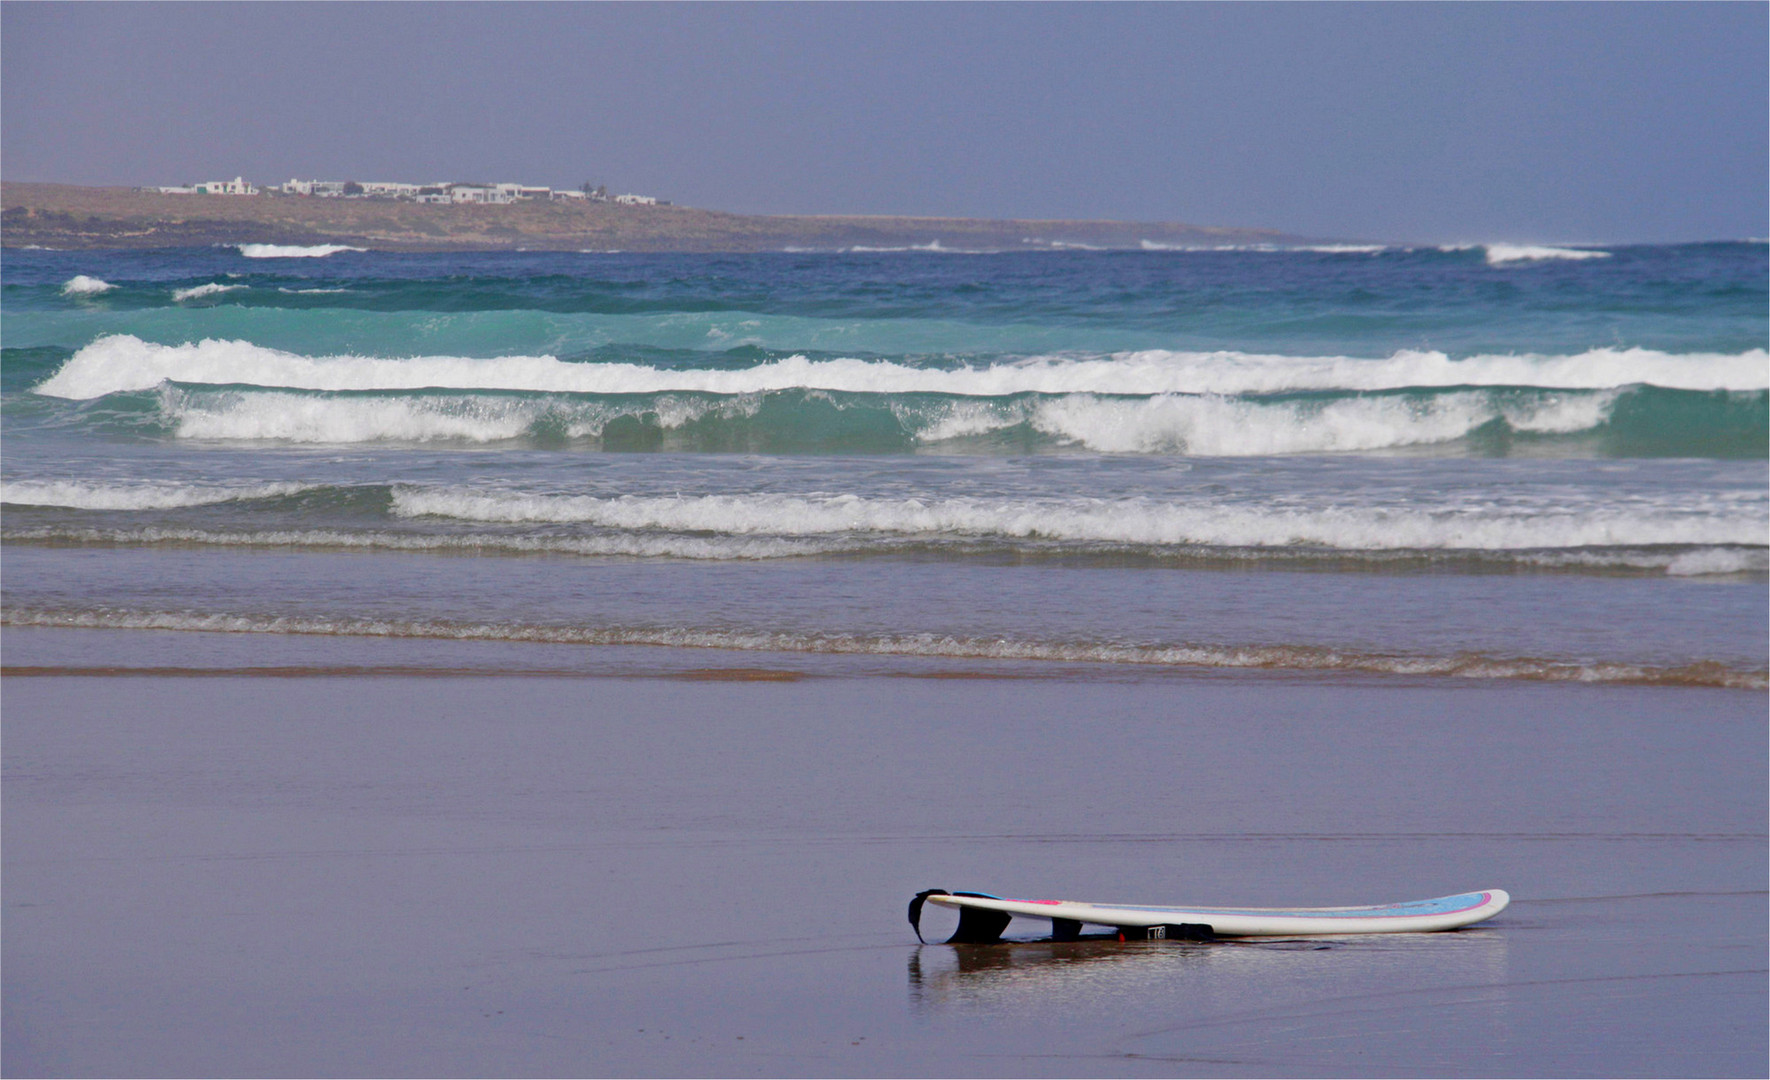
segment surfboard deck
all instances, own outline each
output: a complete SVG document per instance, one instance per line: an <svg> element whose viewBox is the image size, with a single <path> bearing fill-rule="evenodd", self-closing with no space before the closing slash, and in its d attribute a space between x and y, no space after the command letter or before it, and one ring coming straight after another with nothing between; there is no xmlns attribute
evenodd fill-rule
<svg viewBox="0 0 1770 1080"><path fill-rule="evenodd" d="M941 890L927 890L910 902L910 920L920 938L920 915L924 902L959 910L962 923L952 942L967 943L998 940L1012 915L1052 920L1054 939L1076 939L1083 923L1113 928L1125 936L1141 939L1171 937L1202 939L1216 937L1334 935L1439 931L1459 928L1491 918L1507 908L1511 898L1503 890L1489 889L1436 898L1381 905L1325 908L1166 907L1059 900L1014 899L979 893L951 893Z"/></svg>

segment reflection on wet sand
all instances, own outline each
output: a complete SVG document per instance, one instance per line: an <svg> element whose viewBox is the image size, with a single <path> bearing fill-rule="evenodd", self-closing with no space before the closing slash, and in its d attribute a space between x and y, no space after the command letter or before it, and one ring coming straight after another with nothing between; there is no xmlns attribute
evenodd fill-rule
<svg viewBox="0 0 1770 1080"><path fill-rule="evenodd" d="M1372 935L1355 938L1237 939L1209 942L1086 940L1069 942L1025 941L978 945L927 945L912 951L907 962L911 1009L922 1012L976 1009L1035 1012L1048 1007L1070 1008L1105 1005L1129 997L1170 998L1183 988L1195 1009L1206 1002L1296 996L1295 1006L1316 998L1324 987L1348 979L1381 983L1394 976L1407 981L1423 967L1440 986L1491 987L1503 1003L1507 969L1504 934L1478 930L1424 935Z"/></svg>
<svg viewBox="0 0 1770 1080"><path fill-rule="evenodd" d="M1209 964L1212 949L1235 946L1229 943L1121 942L1113 938L1075 941L1002 942L982 945L936 945L913 950L907 963L911 1006L923 1008L994 1001L1029 991L1071 994L1100 986L1104 978L1119 986L1168 979ZM1329 948L1319 943L1305 948Z"/></svg>

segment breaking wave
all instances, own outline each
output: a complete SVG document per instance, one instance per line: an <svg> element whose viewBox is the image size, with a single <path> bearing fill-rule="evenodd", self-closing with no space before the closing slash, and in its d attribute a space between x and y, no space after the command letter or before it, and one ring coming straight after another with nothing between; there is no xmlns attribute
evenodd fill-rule
<svg viewBox="0 0 1770 1080"><path fill-rule="evenodd" d="M1501 244L1496 243L1484 245L1485 257L1489 265L1498 266L1518 262L1554 260L1568 260L1577 261L1612 257L1610 252L1586 248L1570 248L1533 245Z"/></svg>
<svg viewBox="0 0 1770 1080"><path fill-rule="evenodd" d="M85 275L76 275L61 286L61 294L67 296L89 296L102 294L114 290L116 286L99 278Z"/></svg>
<svg viewBox="0 0 1770 1080"><path fill-rule="evenodd" d="M1156 666L1183 669L1226 669L1678 686L1763 690L1770 681L1768 673L1707 661L1672 667L1626 663L1583 663L1547 658L1497 656L1469 653L1444 656L1395 654L1295 645L1136 644L923 634L879 635L610 626L600 627L421 620L264 616L161 611L9 609L0 615L0 626L33 627L178 630L198 632L261 633L684 648L997 661Z"/></svg>
<svg viewBox="0 0 1770 1080"><path fill-rule="evenodd" d="M247 258L263 259L268 258L308 258L325 257L344 251L363 252L364 248L335 244L326 244L309 246L248 243L235 245L242 255Z"/></svg>
<svg viewBox="0 0 1770 1080"><path fill-rule="evenodd" d="M1457 360L1436 351L1403 351L1382 359L1146 350L1092 358L1041 357L987 366L934 367L885 360L843 359L814 360L798 355L739 368L663 368L635 363L562 361L552 356L454 357L304 356L243 342L213 339L173 346L150 343L130 335L108 335L80 349L51 377L35 388L38 394L80 399L154 387L163 382L318 390L408 390L434 388L608 394L687 392L738 394L794 389L865 393L932 393L985 398L1027 394L1256 394L1319 390L1373 391L1423 387L1516 386L1555 389L1606 389L1638 384L1690 390L1759 390L1770 388L1770 352L1759 348L1736 354L1672 354L1641 348L1596 349L1567 356L1489 355ZM215 292L245 286L201 286Z"/></svg>
<svg viewBox="0 0 1770 1080"><path fill-rule="evenodd" d="M1240 397L1167 393L1144 398L1079 394L972 398L922 394L895 395L796 390L730 395L691 393L604 395L434 391L399 393L227 389L170 384L157 391L155 415L162 430L184 439L334 444L522 441L610 450L918 452L1028 452L1072 448L1104 453L1218 456L1365 452L1461 444L1465 452L1500 453L1531 447L1624 456L1763 456L1770 417L1767 394L1630 389L1578 391L1494 389Z"/></svg>
<svg viewBox="0 0 1770 1080"><path fill-rule="evenodd" d="M275 483L241 486L144 483L97 483L82 481L8 481L0 484L0 503L17 506L33 506L116 511L166 509L210 505L244 500L281 497L309 490L313 485L294 483Z"/></svg>
<svg viewBox="0 0 1770 1080"><path fill-rule="evenodd" d="M1212 547L1208 546L1054 541L1029 538L848 533L807 536L731 535L645 531L585 531L569 528L515 532L493 528L440 532L390 528L208 528L165 525L113 528L61 524L5 527L0 539L8 544L345 550L486 555L542 555L736 561L892 555L952 561L1060 561L1067 565L1113 568L1242 568L1279 567L1380 570L1452 570L1466 572L1566 572L1632 576L1703 577L1761 576L1770 570L1770 558L1763 546L1641 547L1470 550L1329 549L1294 546Z"/></svg>
<svg viewBox="0 0 1770 1080"><path fill-rule="evenodd" d="M172 299L176 302L182 302L249 288L242 284L226 284L210 282L202 285L173 290Z"/></svg>
<svg viewBox="0 0 1770 1080"><path fill-rule="evenodd" d="M394 486L390 511L397 517L440 517L484 523L523 524L577 524L619 529L787 537L811 537L862 533L1218 548L1307 547L1337 550L1522 550L1654 545L1763 546L1770 519L1764 499L1706 509L1675 504L1659 507L1522 505L1514 507L1269 507L1261 505L1204 505L1146 498L1033 500L964 498L890 499L850 495L708 495L687 497L551 495Z"/></svg>

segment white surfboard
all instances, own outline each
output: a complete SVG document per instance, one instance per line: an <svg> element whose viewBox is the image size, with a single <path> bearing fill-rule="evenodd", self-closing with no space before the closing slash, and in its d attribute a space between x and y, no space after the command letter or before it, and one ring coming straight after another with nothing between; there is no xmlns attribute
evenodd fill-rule
<svg viewBox="0 0 1770 1080"><path fill-rule="evenodd" d="M1056 900L1025 900L975 893L922 892L910 904L910 920L920 937L919 921L923 902L960 910L961 922L952 942L977 943L998 940L1012 915L1052 920L1054 939L1076 939L1083 923L1116 929L1122 936L1139 938L1334 935L1438 931L1459 928L1491 918L1506 909L1511 897L1503 890L1491 889L1437 898L1374 906L1317 908L1163 907Z"/></svg>

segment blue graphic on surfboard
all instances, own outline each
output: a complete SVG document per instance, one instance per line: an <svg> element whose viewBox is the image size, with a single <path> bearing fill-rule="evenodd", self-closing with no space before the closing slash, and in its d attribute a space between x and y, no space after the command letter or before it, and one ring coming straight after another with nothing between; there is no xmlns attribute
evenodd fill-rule
<svg viewBox="0 0 1770 1080"><path fill-rule="evenodd" d="M1441 931L1459 928L1492 918L1509 906L1509 894L1496 888L1443 897L1372 906L1299 908L1202 907L1186 908L1048 900L1011 899L988 894L926 890L910 902L909 918L920 939L920 917L925 903L959 910L960 924L952 943L985 943L998 940L1012 917L1019 916L1051 920L1054 940L1079 940L1084 923L1109 928L1121 939L1177 938L1198 940L1219 937L1336 935Z"/></svg>

